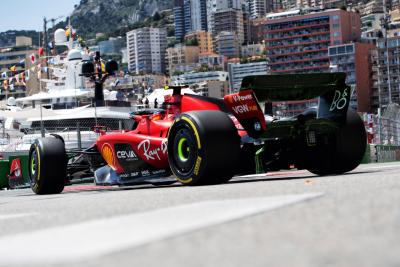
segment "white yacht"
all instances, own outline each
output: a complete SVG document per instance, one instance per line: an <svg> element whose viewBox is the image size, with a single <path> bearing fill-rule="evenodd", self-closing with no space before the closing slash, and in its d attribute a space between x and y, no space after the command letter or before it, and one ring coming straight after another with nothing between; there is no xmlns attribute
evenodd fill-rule
<svg viewBox="0 0 400 267"><path fill-rule="evenodd" d="M104 90L105 105L99 107L93 106L94 89L87 86L87 79L82 74L82 65L91 59L87 52L76 44L74 45L71 41L67 42L64 30L60 29L55 32L55 39L56 45L67 45L69 49L65 58L58 56L53 60L54 64L51 68L51 79L41 79L41 83L45 84L45 90L33 95L16 99L8 98L7 109L0 111L0 119L3 125L3 132L7 131L8 136L3 137L10 140L9 145L2 143L0 150L17 150L28 147L20 144L30 143L41 134L56 133L62 135L72 146L77 144L77 130L82 133L79 139L85 144L92 142L97 138L93 131L93 127L102 126L112 130L128 130L134 124L129 114L137 109L128 102L120 102L116 100L115 93ZM25 133L23 137L20 132Z"/></svg>

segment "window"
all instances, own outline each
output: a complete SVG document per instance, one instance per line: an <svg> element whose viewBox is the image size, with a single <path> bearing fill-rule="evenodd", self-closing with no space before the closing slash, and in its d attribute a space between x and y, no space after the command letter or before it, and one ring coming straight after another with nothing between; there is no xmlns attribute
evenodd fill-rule
<svg viewBox="0 0 400 267"><path fill-rule="evenodd" d="M338 37L339 36L339 32L334 32L333 35L334 37Z"/></svg>
<svg viewBox="0 0 400 267"><path fill-rule="evenodd" d="M337 15L335 15L333 16L332 17L333 20L338 20L339 18L339 16Z"/></svg>
<svg viewBox="0 0 400 267"><path fill-rule="evenodd" d="M330 48L329 49L329 55L333 55L337 54L337 50L336 47L332 47Z"/></svg>
<svg viewBox="0 0 400 267"><path fill-rule="evenodd" d="M335 24L334 23L332 27L333 29L337 29L341 26L340 25L336 23Z"/></svg>
<svg viewBox="0 0 400 267"><path fill-rule="evenodd" d="M347 51L346 50L345 46L341 46L339 47L338 48L338 54L343 54Z"/></svg>
<svg viewBox="0 0 400 267"><path fill-rule="evenodd" d="M346 47L346 53L353 53L354 52L354 48L353 45L349 45L347 46Z"/></svg>

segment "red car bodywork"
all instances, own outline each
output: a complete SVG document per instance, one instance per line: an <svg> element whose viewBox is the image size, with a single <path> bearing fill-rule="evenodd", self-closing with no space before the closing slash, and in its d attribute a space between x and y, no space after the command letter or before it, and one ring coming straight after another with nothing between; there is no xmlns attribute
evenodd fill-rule
<svg viewBox="0 0 400 267"><path fill-rule="evenodd" d="M133 130L128 132L120 133L105 134L99 137L96 143L97 147L103 158L112 169L118 174L134 172L139 169L134 166L129 170L120 163L122 158L125 162L129 156L135 160L139 158L141 162L145 162L155 169L169 169L167 150L167 140L168 132L173 122L181 113L199 110L220 110L230 112L236 116L231 117L238 130L239 135L243 137L246 133L239 121L252 117L256 117L260 119L262 128L265 129L265 122L263 114L251 90L244 91L226 96L224 100L213 98L187 94L182 96L179 91L170 96L166 96L164 102L165 110L160 110L151 114L137 115L132 116L138 126ZM123 149L116 151L117 145L124 146Z"/></svg>

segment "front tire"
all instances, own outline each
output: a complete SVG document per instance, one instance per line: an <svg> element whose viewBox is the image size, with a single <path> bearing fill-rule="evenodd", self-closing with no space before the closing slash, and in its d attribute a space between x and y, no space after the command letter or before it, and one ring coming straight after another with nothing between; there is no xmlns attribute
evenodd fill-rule
<svg viewBox="0 0 400 267"><path fill-rule="evenodd" d="M29 154L29 174L31 182L31 189L37 194L57 194L63 192L67 174L67 159L64 142L60 138L52 137L45 138L41 138L36 140L31 146Z"/></svg>
<svg viewBox="0 0 400 267"><path fill-rule="evenodd" d="M239 158L240 152L240 139L237 130L232 121L226 114L220 111L195 111L182 114L175 122L171 128L168 137L168 157L170 166L172 171L180 182L186 185L217 184L226 182L230 180L234 174L236 164Z"/></svg>

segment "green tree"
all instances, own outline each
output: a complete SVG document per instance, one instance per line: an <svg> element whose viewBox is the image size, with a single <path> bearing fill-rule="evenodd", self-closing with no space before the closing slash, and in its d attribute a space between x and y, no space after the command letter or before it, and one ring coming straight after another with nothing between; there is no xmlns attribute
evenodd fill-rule
<svg viewBox="0 0 400 267"><path fill-rule="evenodd" d="M161 18L161 15L157 12L156 11L152 18L153 21L157 21L161 20L162 16Z"/></svg>
<svg viewBox="0 0 400 267"><path fill-rule="evenodd" d="M198 46L199 44L197 38L192 39L188 40L185 42L185 45L190 46Z"/></svg>

